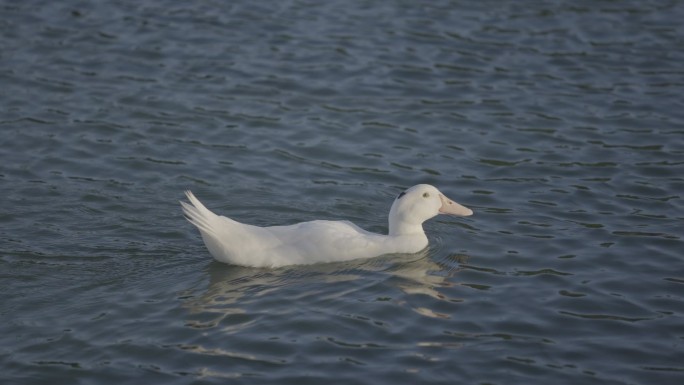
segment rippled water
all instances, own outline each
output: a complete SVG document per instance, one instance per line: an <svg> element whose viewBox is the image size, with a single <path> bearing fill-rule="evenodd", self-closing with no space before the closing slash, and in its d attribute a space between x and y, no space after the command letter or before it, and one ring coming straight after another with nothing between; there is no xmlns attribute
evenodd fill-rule
<svg viewBox="0 0 684 385"><path fill-rule="evenodd" d="M684 245L682 238L684 176L684 4L680 1L284 1L128 2L96 1L0 1L0 184L3 201L0 216L0 379L6 384L222 383L339 384L681 384L684 380ZM287 224L310 219L346 219L375 232L387 231L386 214L397 191L417 183L431 183L476 213L466 219L438 218L425 225L432 243L426 253L268 270L229 266L212 261L195 229L183 219L178 202L189 188L214 211L257 225Z"/></svg>

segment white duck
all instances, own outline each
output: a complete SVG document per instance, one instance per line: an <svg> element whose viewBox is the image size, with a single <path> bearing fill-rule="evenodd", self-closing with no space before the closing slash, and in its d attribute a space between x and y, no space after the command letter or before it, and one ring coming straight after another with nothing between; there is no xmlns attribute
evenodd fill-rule
<svg viewBox="0 0 684 385"><path fill-rule="evenodd" d="M471 216L473 211L449 199L432 185L420 184L410 188L399 194L393 203L389 215L389 235L384 235L368 232L348 221L337 221L317 220L285 226L260 227L241 223L226 217L217 215L206 208L189 190L185 192L191 204L181 202L184 213L189 221L199 229L205 244L212 256L218 261L230 264L257 267L277 267L286 265L341 261L363 258L368 258L390 253L418 253L429 244L421 223L439 214L447 214L459 216Z"/></svg>

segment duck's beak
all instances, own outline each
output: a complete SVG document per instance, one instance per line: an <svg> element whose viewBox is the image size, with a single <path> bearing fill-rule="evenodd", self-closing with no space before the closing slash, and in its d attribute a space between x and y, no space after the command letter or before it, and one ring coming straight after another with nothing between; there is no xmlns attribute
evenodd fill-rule
<svg viewBox="0 0 684 385"><path fill-rule="evenodd" d="M473 214L472 210L453 201L448 198L442 194L438 194L442 203L442 204L439 210L439 214L445 214L459 216L469 216Z"/></svg>

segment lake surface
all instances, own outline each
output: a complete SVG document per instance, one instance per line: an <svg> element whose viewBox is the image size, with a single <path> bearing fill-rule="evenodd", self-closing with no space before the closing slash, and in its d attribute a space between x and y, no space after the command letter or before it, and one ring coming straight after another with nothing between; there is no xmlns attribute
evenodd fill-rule
<svg viewBox="0 0 684 385"><path fill-rule="evenodd" d="M684 384L684 1L279 1L92 1L0 1L0 383L18 384ZM432 245L419 255L392 255L350 262L266 269L231 266L212 261L196 229L183 218L178 202L188 188L215 212L255 225L280 225L315 219L349 220L370 231L385 232L390 203L403 188L428 182L476 212L469 218L438 217L425 224Z"/></svg>

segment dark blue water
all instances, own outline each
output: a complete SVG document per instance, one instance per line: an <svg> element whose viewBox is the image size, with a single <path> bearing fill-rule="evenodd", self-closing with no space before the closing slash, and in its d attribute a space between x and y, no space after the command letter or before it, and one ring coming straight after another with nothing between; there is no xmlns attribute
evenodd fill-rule
<svg viewBox="0 0 684 385"><path fill-rule="evenodd" d="M680 1L273 1L84 1L0 1L0 382L11 384L321 384L681 384L684 380L684 98L684 3ZM269 270L231 266L212 261L195 228L184 220L178 202L189 188L214 211L255 225L279 225L314 219L348 219L369 230L384 233L390 204L402 188L429 182L476 213L470 218L436 218L425 225L432 245L425 253Z"/></svg>

